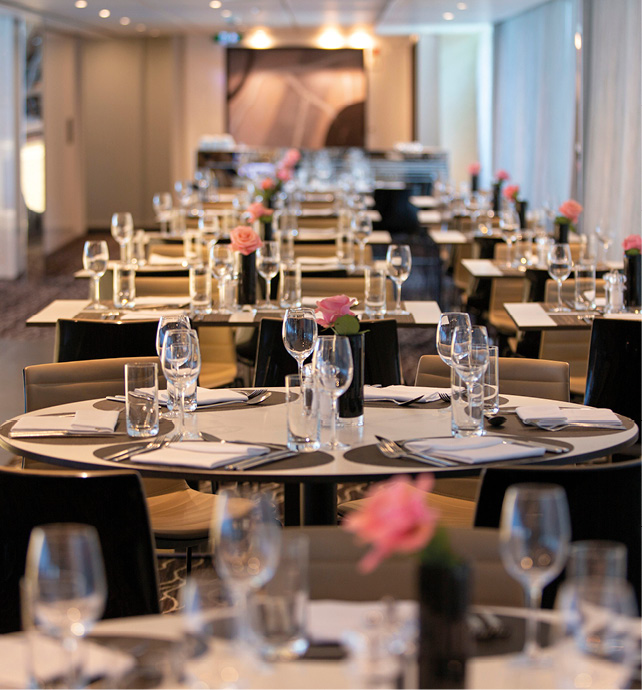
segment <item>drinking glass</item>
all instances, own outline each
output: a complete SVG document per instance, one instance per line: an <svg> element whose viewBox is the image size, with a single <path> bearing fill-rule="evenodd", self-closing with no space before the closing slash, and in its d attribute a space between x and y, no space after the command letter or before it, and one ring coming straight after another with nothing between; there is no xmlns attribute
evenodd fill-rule
<svg viewBox="0 0 642 690"><path fill-rule="evenodd" d="M601 578L613 578L626 579L627 567L627 550L624 544L617 542L605 540L582 540L571 543L566 573L566 579Z"/></svg>
<svg viewBox="0 0 642 690"><path fill-rule="evenodd" d="M238 621L239 625L238 633L241 642L248 640L247 600L250 591L260 588L272 578L278 565L281 543L281 529L276 518L274 506L266 493L251 493L238 489L219 491L212 531L212 539L214 543L215 567L239 609Z"/></svg>
<svg viewBox="0 0 642 690"><path fill-rule="evenodd" d="M570 520L566 495L561 486L538 484L518 484L509 487L505 494L500 521L500 551L503 564L509 574L524 586L528 606L533 614L540 606L543 587L553 580L561 572L566 560L570 538ZM534 665L541 663L542 659L536 637L537 619L532 615L527 618L525 645L519 662Z"/></svg>
<svg viewBox="0 0 642 690"><path fill-rule="evenodd" d="M111 222L111 234L113 238L120 246L120 261L123 263L128 263L128 247L133 239L134 229L132 214L128 212L117 212L112 215Z"/></svg>
<svg viewBox="0 0 642 690"><path fill-rule="evenodd" d="M212 244L210 248L210 267L212 272L218 281L219 305L217 310L212 310L218 313L229 313L229 310L225 307L226 301L226 283L232 274L234 263L234 258L233 253L229 246Z"/></svg>
<svg viewBox="0 0 642 690"><path fill-rule="evenodd" d="M356 268L364 269L366 265L365 258L365 251L366 243L371 234L373 229L372 224L372 220L366 212L362 211L352 215L352 232L353 236L357 242L359 249L359 261Z"/></svg>
<svg viewBox="0 0 642 690"><path fill-rule="evenodd" d="M185 396L186 390L191 384L195 384L200 372L201 363L198 337L195 330L181 328L173 330L168 330L165 335L161 355L161 364L165 377L175 385L180 394L179 401L179 411L178 424L174 437L175 441L186 440L193 437L185 430Z"/></svg>
<svg viewBox="0 0 642 690"><path fill-rule="evenodd" d="M100 303L99 281L104 274L106 270L109 257L108 247L106 241L85 241L83 249L83 268L91 273L90 296L91 304L86 308L89 310L105 310L109 308Z"/></svg>
<svg viewBox="0 0 642 690"><path fill-rule="evenodd" d="M165 334L170 330L174 330L182 328L189 330L191 326L189 318L186 314L179 314L181 315L161 316L158 323L156 338L156 351L159 358L161 357ZM163 419L176 418L179 414L179 395L178 391L171 380L167 380L167 411L162 411L159 417ZM189 394L186 394L186 403L188 409L190 403L188 402ZM196 406L195 393L194 388L194 407Z"/></svg>
<svg viewBox="0 0 642 690"><path fill-rule="evenodd" d="M488 365L489 354L488 347L488 336L485 326L474 326L470 328L465 324L463 327L455 327L453 331L451 353L452 365L465 383L469 386L481 380Z"/></svg>
<svg viewBox="0 0 642 690"><path fill-rule="evenodd" d="M609 249L613 242L613 231L608 223L605 219L600 219L595 228L595 232L603 247L603 260L606 265L607 262Z"/></svg>
<svg viewBox="0 0 642 690"><path fill-rule="evenodd" d="M572 267L572 260L570 246L567 244L555 244L549 249L547 261L549 275L557 284L558 302L557 306L553 308L553 312L559 312L570 311L563 306L561 292L563 282L569 277Z"/></svg>
<svg viewBox="0 0 642 690"><path fill-rule="evenodd" d="M331 438L329 444L331 451L347 447L338 441L336 433L336 419L338 412L338 399L349 387L353 377L353 363L352 352L348 338L344 336L329 335L327 336L319 336L315 346L313 358L313 371L321 388L330 395L332 404L331 415Z"/></svg>
<svg viewBox="0 0 642 690"><path fill-rule="evenodd" d="M514 208L510 208L501 212L499 225L502 238L507 243L507 254L506 267L513 267L512 245L517 240L517 232L520 228L519 216Z"/></svg>
<svg viewBox="0 0 642 690"><path fill-rule="evenodd" d="M29 593L35 627L46 634L59 639L68 656L67 688L85 687L83 675L82 656L79 652L80 640L85 637L104 611L107 594L105 573L98 532L92 526L70 523L59 523L35 527L31 533L27 553L24 591Z"/></svg>
<svg viewBox="0 0 642 690"><path fill-rule="evenodd" d="M171 213L173 205L172 196L170 192L160 192L153 195L153 207L156 217L160 224L160 230L163 235L168 234L168 223L171 218Z"/></svg>
<svg viewBox="0 0 642 690"><path fill-rule="evenodd" d="M265 302L261 306L262 309L277 309L279 305L271 303L271 281L278 273L280 261L280 247L279 242L271 240L263 242L262 246L257 249L256 254L256 264L258 272L266 280L266 297Z"/></svg>
<svg viewBox="0 0 642 690"><path fill-rule="evenodd" d="M437 351L442 361L450 367L452 367L452 338L455 327L472 329L469 314L461 312L445 312L441 314L436 335L436 343Z"/></svg>
<svg viewBox="0 0 642 690"><path fill-rule="evenodd" d="M204 235L207 242L210 243L216 244L220 238L220 224L218 214L212 210L205 210L199 215L198 228L202 235Z"/></svg>
<svg viewBox="0 0 642 690"><path fill-rule="evenodd" d="M302 369L304 360L313 352L318 335L318 328L314 309L308 308L288 308L285 314L282 327L282 338L286 349L293 358L297 361L299 376L303 377Z"/></svg>
<svg viewBox="0 0 642 690"><path fill-rule="evenodd" d="M401 245L391 244L388 248L386 256L386 266L388 274L395 284L396 290L396 302L394 311L388 313L400 315L409 313L401 308L401 284L406 281L410 273L412 262L410 247L407 245Z"/></svg>

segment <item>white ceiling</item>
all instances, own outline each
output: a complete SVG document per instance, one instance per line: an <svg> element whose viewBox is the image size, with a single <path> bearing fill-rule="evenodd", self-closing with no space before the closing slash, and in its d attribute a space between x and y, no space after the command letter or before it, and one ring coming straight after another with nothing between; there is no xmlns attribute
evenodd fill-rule
<svg viewBox="0 0 642 690"><path fill-rule="evenodd" d="M368 26L380 33L410 34L441 27L449 31L466 24L484 22L494 23L523 12L547 0L467 0L463 3L453 0L221 0L221 8L211 9L208 0L87 0L88 6L83 9L76 8L73 0L0 0L0 7L33 11L50 23L70 29L108 36L118 36L149 34L156 35L201 32L213 32L224 29L248 30L255 27L284 28L294 29L316 27L328 24L347 27ZM112 14L107 18L99 18L100 9L108 9ZM454 15L454 20L446 21L442 16L447 11ZM128 17L131 21L126 27L120 24L121 17ZM464 3L466 9L457 9Z"/></svg>

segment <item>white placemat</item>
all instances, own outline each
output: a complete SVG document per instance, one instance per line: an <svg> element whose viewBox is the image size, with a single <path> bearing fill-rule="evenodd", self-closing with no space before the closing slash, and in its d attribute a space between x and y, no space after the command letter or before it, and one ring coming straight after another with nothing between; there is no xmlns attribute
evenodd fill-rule
<svg viewBox="0 0 642 690"><path fill-rule="evenodd" d="M476 277L501 277L503 274L501 270L493 264L491 260L485 259L463 259L462 263L471 274Z"/></svg>
<svg viewBox="0 0 642 690"><path fill-rule="evenodd" d="M465 235L461 231L448 230L444 231L440 230L433 230L429 231L430 238L437 244L464 244L468 241Z"/></svg>
<svg viewBox="0 0 642 690"><path fill-rule="evenodd" d="M27 319L27 323L54 323L59 319L73 319L90 304L89 300L55 300L43 309Z"/></svg>
<svg viewBox="0 0 642 690"><path fill-rule="evenodd" d="M538 303L505 303L504 307L514 320L518 327L555 327L556 323L544 310Z"/></svg>
<svg viewBox="0 0 642 690"><path fill-rule="evenodd" d="M432 325L438 323L441 315L441 311L437 302L433 301L406 301L404 302L406 310L410 312L417 324L428 324Z"/></svg>
<svg viewBox="0 0 642 690"><path fill-rule="evenodd" d="M437 224L441 222L442 216L440 212L435 210L420 210L418 213L418 219L421 224Z"/></svg>

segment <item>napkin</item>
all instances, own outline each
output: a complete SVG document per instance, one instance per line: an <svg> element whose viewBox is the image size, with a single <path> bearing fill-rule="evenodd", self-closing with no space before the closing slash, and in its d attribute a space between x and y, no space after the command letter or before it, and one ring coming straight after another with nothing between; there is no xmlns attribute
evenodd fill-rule
<svg viewBox="0 0 642 690"><path fill-rule="evenodd" d="M197 387L197 406L202 405L206 405L225 402L237 402L242 403L247 401L248 397L247 393L226 389L209 389L201 387ZM159 400L160 404L166 405L168 398L167 390L159 390Z"/></svg>
<svg viewBox="0 0 642 690"><path fill-rule="evenodd" d="M12 431L34 432L39 431L62 431L94 433L109 432L114 432L118 420L119 410L99 410L94 408L77 411L73 417L41 416L26 416L19 419L12 427Z"/></svg>
<svg viewBox="0 0 642 690"><path fill-rule="evenodd" d="M268 453L269 449L263 446L226 442L183 441L169 444L157 450L133 456L129 462L144 464L156 464L191 467L210 469L226 465L231 462Z"/></svg>
<svg viewBox="0 0 642 690"><path fill-rule="evenodd" d="M186 266L187 264L187 259L183 256L175 256L161 255L153 253L149 255L148 264L153 265L177 265Z"/></svg>
<svg viewBox="0 0 642 690"><path fill-rule="evenodd" d="M611 425L618 427L623 424L617 415L609 409L603 408L560 408L555 405L545 404L539 405L520 406L516 408L516 414L525 424L544 423L593 423L603 425Z"/></svg>
<svg viewBox="0 0 642 690"><path fill-rule="evenodd" d="M540 456L545 453L545 449L506 442L498 438L484 437L468 437L466 438L425 439L419 439L405 443L405 448L420 455L434 453L439 456L469 464L492 461L515 459Z"/></svg>
<svg viewBox="0 0 642 690"><path fill-rule="evenodd" d="M439 393L445 393L450 394L450 389L442 389L427 387L395 385L384 387L378 387L365 385L364 388L364 400L368 401L395 400L401 402L415 399L422 395L422 399L418 401L423 403L437 401L439 400Z"/></svg>
<svg viewBox="0 0 642 690"><path fill-rule="evenodd" d="M296 261L302 265L325 265L323 266L331 265L333 266L338 264L338 260L336 256L328 256L324 257L318 256L299 256Z"/></svg>

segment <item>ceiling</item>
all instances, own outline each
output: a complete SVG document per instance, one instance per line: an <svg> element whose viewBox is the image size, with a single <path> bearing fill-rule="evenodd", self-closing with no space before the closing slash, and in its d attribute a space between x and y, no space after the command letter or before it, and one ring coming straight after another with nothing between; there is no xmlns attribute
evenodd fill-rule
<svg viewBox="0 0 642 690"><path fill-rule="evenodd" d="M74 0L0 0L0 7L31 11L43 17L49 24L77 31L106 36L129 36L214 32L226 29L246 31L255 27L296 29L318 27L329 24L341 27L372 27L378 34L410 34L430 30L447 30L452 31L471 23L495 23L525 11L547 0L468 0L461 2L454 0L218 0L220 7L210 8L210 0L85 0L87 7L77 8ZM109 10L111 16L104 18L99 16L100 10ZM449 22L442 17L448 11L455 16ZM123 18L130 21L123 26Z"/></svg>

